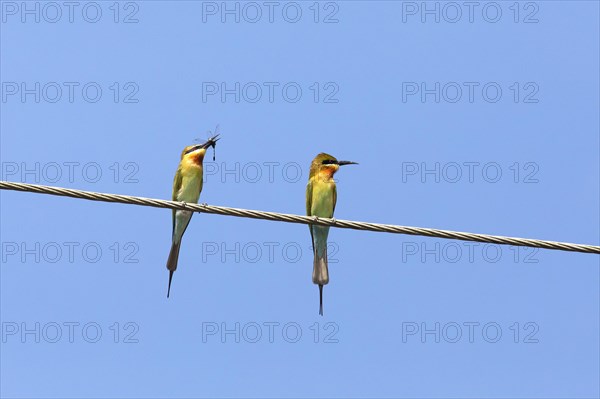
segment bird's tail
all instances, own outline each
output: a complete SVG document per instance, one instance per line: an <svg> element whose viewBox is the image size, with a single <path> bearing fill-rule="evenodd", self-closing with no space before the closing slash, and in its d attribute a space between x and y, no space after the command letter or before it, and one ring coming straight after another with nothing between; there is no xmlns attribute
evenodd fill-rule
<svg viewBox="0 0 600 399"><path fill-rule="evenodd" d="M171 248L168 259L167 264L167 268L169 271L169 276L168 289L167 298L169 297L170 293L171 284L174 271L177 269L178 259L181 241L177 242L174 241Z"/></svg>
<svg viewBox="0 0 600 399"><path fill-rule="evenodd" d="M327 257L327 253L326 249L323 251L315 251L312 279L313 283L319 285L320 303L319 314L323 316L323 286L329 283L329 279Z"/></svg>
<svg viewBox="0 0 600 399"><path fill-rule="evenodd" d="M323 316L323 285L319 284L320 303L319 312L320 315Z"/></svg>

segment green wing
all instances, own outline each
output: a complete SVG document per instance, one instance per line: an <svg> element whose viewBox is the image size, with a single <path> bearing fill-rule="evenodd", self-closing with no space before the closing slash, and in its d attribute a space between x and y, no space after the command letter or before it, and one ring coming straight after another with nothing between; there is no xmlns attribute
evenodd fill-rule
<svg viewBox="0 0 600 399"><path fill-rule="evenodd" d="M309 180L306 191L306 212L307 216L312 216L311 214L312 206L313 188L312 181ZM313 249L313 252L316 251L314 242L314 238L313 234L312 225L308 225L311 236L312 245Z"/></svg>
<svg viewBox="0 0 600 399"><path fill-rule="evenodd" d="M182 177L182 173L181 168L178 168L176 174L174 178L173 187L172 200L174 201L178 201L177 195L181 188L183 179ZM172 230L172 234L174 234L175 226L176 215L176 211L174 208L172 211L172 223L173 225Z"/></svg>
<svg viewBox="0 0 600 399"><path fill-rule="evenodd" d="M337 188L335 184L333 186L333 192L332 199L333 203L332 210L332 218L334 214L337 201Z"/></svg>
<svg viewBox="0 0 600 399"><path fill-rule="evenodd" d="M307 216L311 216L312 201L312 196L313 188L312 183L310 180L307 185L306 194L306 214Z"/></svg>

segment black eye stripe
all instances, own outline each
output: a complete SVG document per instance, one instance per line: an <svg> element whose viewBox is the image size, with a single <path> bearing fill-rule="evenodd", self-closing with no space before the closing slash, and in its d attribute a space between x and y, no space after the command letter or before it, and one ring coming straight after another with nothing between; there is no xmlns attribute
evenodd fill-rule
<svg viewBox="0 0 600 399"><path fill-rule="evenodd" d="M185 154L187 154L196 150L200 148L196 147L192 147L192 148L186 151Z"/></svg>
<svg viewBox="0 0 600 399"><path fill-rule="evenodd" d="M324 165L331 164L337 164L337 161L333 160L326 160L322 161L323 166Z"/></svg>

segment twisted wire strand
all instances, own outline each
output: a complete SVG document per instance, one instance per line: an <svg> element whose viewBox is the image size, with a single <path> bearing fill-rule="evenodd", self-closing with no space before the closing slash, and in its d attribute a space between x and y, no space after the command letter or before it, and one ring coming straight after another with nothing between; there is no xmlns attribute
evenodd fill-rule
<svg viewBox="0 0 600 399"><path fill-rule="evenodd" d="M576 252L600 254L600 246L501 236L452 231L426 228L332 219L281 213L199 204L188 203L117 194L111 194L32 184L0 181L0 189L54 195L88 200L183 210L212 214L293 223L318 225L359 230L430 237L506 245L520 246Z"/></svg>

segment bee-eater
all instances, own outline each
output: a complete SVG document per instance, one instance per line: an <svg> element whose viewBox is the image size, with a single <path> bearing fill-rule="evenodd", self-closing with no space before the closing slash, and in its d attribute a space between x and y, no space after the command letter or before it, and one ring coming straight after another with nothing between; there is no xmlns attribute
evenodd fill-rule
<svg viewBox="0 0 600 399"><path fill-rule="evenodd" d="M209 139L205 144L186 146L182 152L180 162L174 178L172 200L191 203L197 203L203 186L203 160L206 152L209 147L215 148L216 143L219 139L217 134ZM169 271L169 277L167 299L170 294L170 290L173 274L177 267L179 253L182 237L193 215L193 211L179 210L173 210L173 219L172 244L167 263L167 268Z"/></svg>
<svg viewBox="0 0 600 399"><path fill-rule="evenodd" d="M326 218L333 218L337 197L336 185L333 176L338 170L340 166L352 164L356 164L356 162L346 161L339 161L334 157L325 153L320 153L314 159L311 164L306 193L306 211L308 216L314 216ZM327 252L327 241L329 230L328 226L309 225L312 241L314 257L312 280L314 284L318 284L320 299L319 314L323 316L323 286L329 283Z"/></svg>

